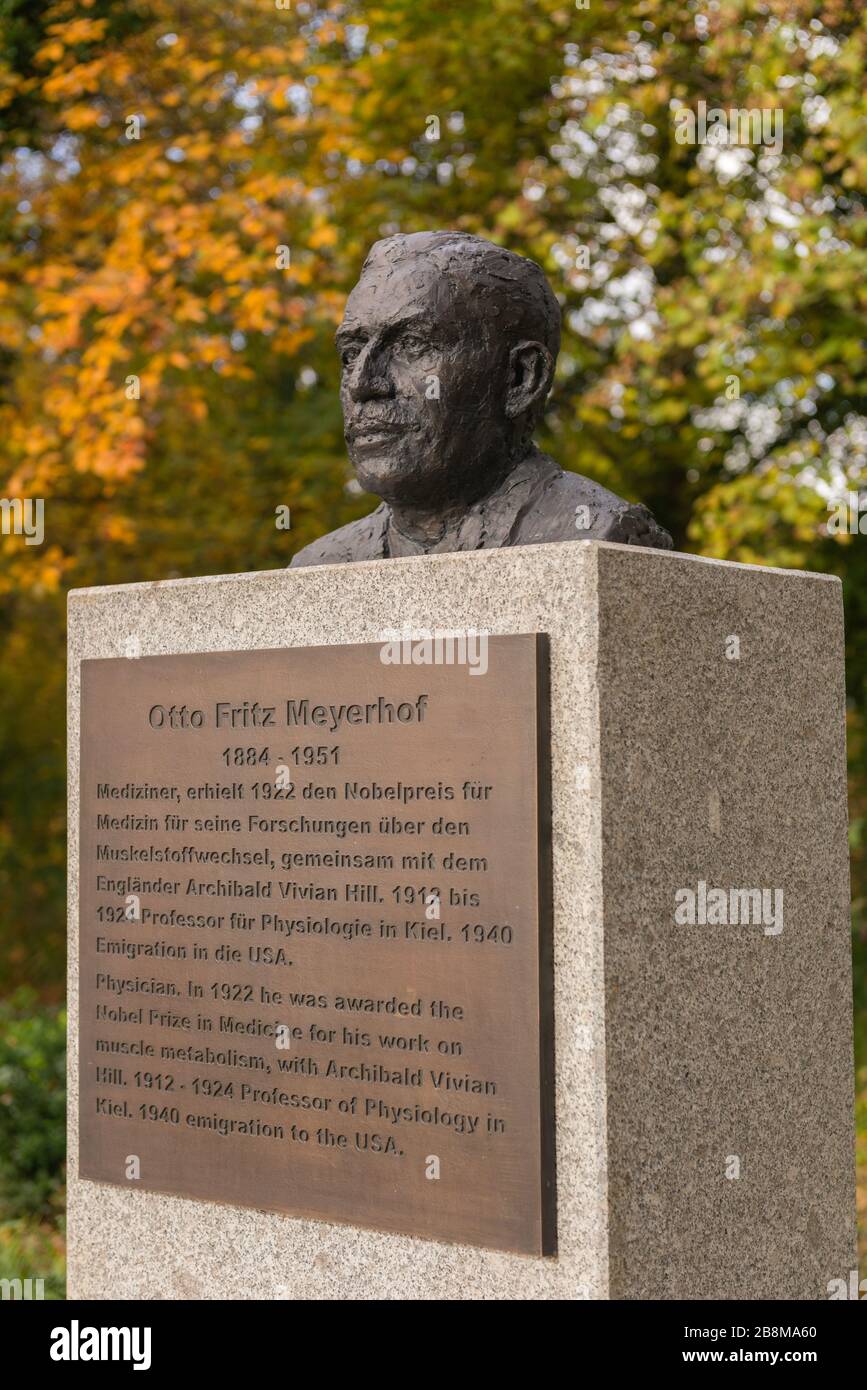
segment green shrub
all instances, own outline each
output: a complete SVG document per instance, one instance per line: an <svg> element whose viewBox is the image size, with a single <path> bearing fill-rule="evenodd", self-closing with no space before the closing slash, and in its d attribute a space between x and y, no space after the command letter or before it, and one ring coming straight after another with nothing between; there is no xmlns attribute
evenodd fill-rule
<svg viewBox="0 0 867 1390"><path fill-rule="evenodd" d="M65 1068L66 1014L62 1009L40 1005L32 991L22 990L0 1004L0 1220L7 1222L23 1218L56 1218L59 1193L63 1185L66 1141L65 1120Z"/></svg>
<svg viewBox="0 0 867 1390"><path fill-rule="evenodd" d="M65 1263L64 1240L61 1230L47 1224L23 1221L0 1224L0 1279L31 1281L30 1297L35 1299L40 1295L46 1300L61 1300L65 1298ZM37 1283L42 1280L41 1291Z"/></svg>

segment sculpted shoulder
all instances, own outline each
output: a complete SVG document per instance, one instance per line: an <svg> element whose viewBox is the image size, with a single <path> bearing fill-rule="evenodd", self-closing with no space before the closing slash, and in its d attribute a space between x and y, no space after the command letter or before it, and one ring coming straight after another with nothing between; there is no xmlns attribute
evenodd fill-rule
<svg viewBox="0 0 867 1390"><path fill-rule="evenodd" d="M362 560L380 558L382 553L382 536L387 516L387 507L381 505L370 514L321 537L298 552L290 562L290 568L345 563Z"/></svg>
<svg viewBox="0 0 867 1390"><path fill-rule="evenodd" d="M594 481L576 473L558 469L543 493L522 518L512 543L527 544L583 539L602 540L668 550L673 549L672 537L655 520L648 508L642 504L632 504Z"/></svg>

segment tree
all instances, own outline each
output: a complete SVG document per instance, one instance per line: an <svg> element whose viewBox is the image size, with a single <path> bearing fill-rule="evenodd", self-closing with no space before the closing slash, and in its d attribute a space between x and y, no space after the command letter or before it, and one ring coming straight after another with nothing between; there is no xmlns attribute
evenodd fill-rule
<svg viewBox="0 0 867 1390"><path fill-rule="evenodd" d="M58 0L40 10L7 0L0 4L0 101L6 117L0 153L0 434L6 495L46 499L46 543L0 536L0 598L6 658L0 695L0 921L6 942L18 941L25 920L40 940L40 979L56 978L61 957L62 603L67 587L284 565L294 549L373 505L348 490L331 335L370 242L392 231L450 226L482 233L542 262L564 306L564 346L543 442L564 463L650 505L682 545L720 556L857 573L857 540L825 534L826 490L863 476L864 382L856 335L865 297L861 93L866 17L853 1L643 0L578 9L566 0L385 0L372 4L183 0ZM700 111L782 113L783 143L681 143L679 113ZM867 662L857 634L851 643L854 720L860 719ZM33 975L33 961L8 959L7 975ZM291 509L291 531L274 525L278 506Z"/></svg>

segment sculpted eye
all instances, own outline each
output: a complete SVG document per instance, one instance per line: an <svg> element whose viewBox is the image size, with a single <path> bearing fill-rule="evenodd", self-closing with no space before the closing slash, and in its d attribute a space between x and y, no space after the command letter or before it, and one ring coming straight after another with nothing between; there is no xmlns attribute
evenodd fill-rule
<svg viewBox="0 0 867 1390"><path fill-rule="evenodd" d="M343 345L340 350L340 357L343 367L350 367L358 357L362 349L362 344L358 342L350 342Z"/></svg>
<svg viewBox="0 0 867 1390"><path fill-rule="evenodd" d="M429 350L429 344L427 340L419 335L415 334L409 334L401 338L398 345L401 350L406 352L411 355L421 355Z"/></svg>

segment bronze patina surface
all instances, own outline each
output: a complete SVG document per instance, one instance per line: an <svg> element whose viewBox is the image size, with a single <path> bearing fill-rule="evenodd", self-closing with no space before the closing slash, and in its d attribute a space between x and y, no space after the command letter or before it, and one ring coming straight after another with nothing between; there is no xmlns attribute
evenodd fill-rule
<svg viewBox="0 0 867 1390"><path fill-rule="evenodd" d="M350 296L336 339L342 366L340 395L347 449L359 486L382 500L375 511L302 547L291 560L294 567L584 539L672 549L672 538L642 503L629 503L591 479L564 470L533 443L553 381L561 334L560 305L539 264L479 236L445 230L394 235L373 244Z"/></svg>

